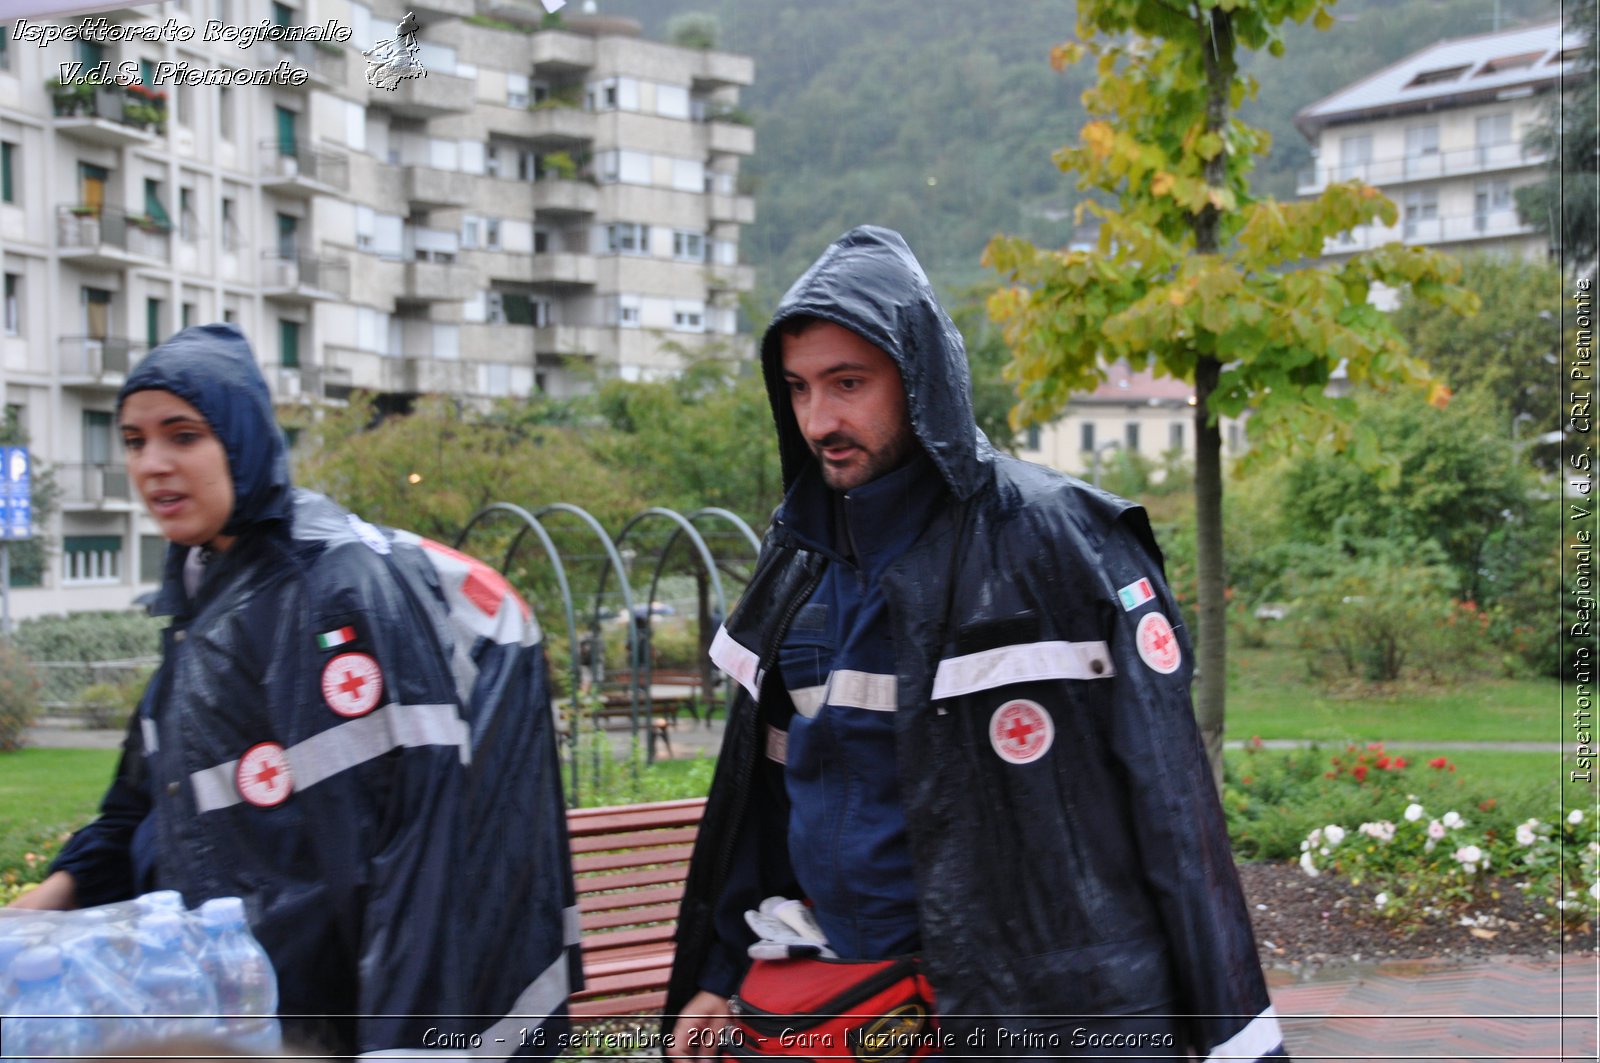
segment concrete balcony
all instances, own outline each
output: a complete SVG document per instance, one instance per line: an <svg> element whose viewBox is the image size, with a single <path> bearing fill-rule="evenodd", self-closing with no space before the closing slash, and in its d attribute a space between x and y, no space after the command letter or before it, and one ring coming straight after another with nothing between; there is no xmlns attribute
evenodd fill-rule
<svg viewBox="0 0 1600 1063"><path fill-rule="evenodd" d="M700 91L732 85L748 86L754 83L754 63L751 57L708 50L700 53L698 67L692 74L694 87Z"/></svg>
<svg viewBox="0 0 1600 1063"><path fill-rule="evenodd" d="M479 390L479 363L429 357L408 355L399 359L399 386L391 390L414 393L453 394L473 394Z"/></svg>
<svg viewBox="0 0 1600 1063"><path fill-rule="evenodd" d="M258 64L264 68L273 68L285 60L293 68L306 70L309 76L305 82L297 86L290 84L282 87L306 92L315 89L342 89L349 81L348 66L351 50L340 44L309 41L261 42L251 49Z"/></svg>
<svg viewBox="0 0 1600 1063"><path fill-rule="evenodd" d="M707 135L707 149L712 154L724 154L746 156L753 154L755 147L755 130L747 125L722 120L712 119L706 123Z"/></svg>
<svg viewBox="0 0 1600 1063"><path fill-rule="evenodd" d="M524 121L518 123L519 133L533 140L536 147L558 150L592 142L595 136L596 115L572 107L550 106L527 111Z"/></svg>
<svg viewBox="0 0 1600 1063"><path fill-rule="evenodd" d="M534 183L532 187L533 208L536 213L550 215L590 215L595 214L599 200L599 189L588 181L547 178Z"/></svg>
<svg viewBox="0 0 1600 1063"><path fill-rule="evenodd" d="M617 346L616 339L616 329L581 325L551 325L533 328L533 346L537 355L576 356L605 359L609 356L614 357Z"/></svg>
<svg viewBox="0 0 1600 1063"><path fill-rule="evenodd" d="M461 302L469 299L480 286L477 274L461 266L425 261L406 262L403 292L399 297L409 301L436 302Z"/></svg>
<svg viewBox="0 0 1600 1063"><path fill-rule="evenodd" d="M459 336L459 350L463 360L470 363L502 363L513 357L528 360L534 358L557 362L566 357L581 357L602 362L615 361L618 329L580 325L560 325L534 326L499 322L462 325Z"/></svg>
<svg viewBox="0 0 1600 1063"><path fill-rule="evenodd" d="M153 93L140 87L137 94L120 85L95 86L85 93L76 92L74 85L52 90L56 132L73 139L102 147L120 147L155 143L164 129L167 115L165 95Z"/></svg>
<svg viewBox="0 0 1600 1063"><path fill-rule="evenodd" d="M1437 245L1468 244L1478 241L1513 240L1537 235L1542 231L1538 226L1522 223L1515 209L1480 213L1451 215L1440 217L1403 220L1395 226L1362 226L1353 230L1343 238L1327 241L1323 254L1336 256L1370 250L1389 243L1399 242L1409 245Z"/></svg>
<svg viewBox="0 0 1600 1063"><path fill-rule="evenodd" d="M707 197L709 218L712 223L752 224L755 219L754 197L746 195L732 195L712 194Z"/></svg>
<svg viewBox="0 0 1600 1063"><path fill-rule="evenodd" d="M721 266L707 265L706 270L707 287L714 291L732 291L741 292L753 290L755 284L753 267L748 265Z"/></svg>
<svg viewBox="0 0 1600 1063"><path fill-rule="evenodd" d="M1380 187L1393 186L1415 181L1431 181L1443 178L1469 176L1533 167L1544 167L1549 161L1548 156L1514 143L1503 143L1372 161L1310 168L1297 174L1297 196L1315 196L1329 184L1353 180Z"/></svg>
<svg viewBox="0 0 1600 1063"><path fill-rule="evenodd" d="M388 389L387 365L398 361L374 352L329 345L324 348L325 371L331 386L370 391L382 391Z"/></svg>
<svg viewBox="0 0 1600 1063"><path fill-rule="evenodd" d="M60 338L58 348L58 367L62 386L96 392L115 392L122 386L129 371L147 353L148 345L122 337L67 336Z"/></svg>
<svg viewBox="0 0 1600 1063"><path fill-rule="evenodd" d="M405 79L392 89L369 87L368 99L370 105L380 107L402 117L427 120L451 114L468 114L475 107L475 83L472 79L430 70L424 77Z"/></svg>
<svg viewBox="0 0 1600 1063"><path fill-rule="evenodd" d="M126 511L133 509L134 497L126 467L121 462L111 463L66 463L57 467L58 482L61 487L63 510L79 512L103 510Z"/></svg>
<svg viewBox="0 0 1600 1063"><path fill-rule="evenodd" d="M404 168L404 197L409 204L427 209L433 209L464 206L470 201L472 177L467 174L424 166L409 166Z"/></svg>
<svg viewBox="0 0 1600 1063"><path fill-rule="evenodd" d="M262 254L262 294L267 298L285 302L306 303L347 299L349 292L349 266L347 261L338 257L288 256L276 251L269 251Z"/></svg>
<svg viewBox="0 0 1600 1063"><path fill-rule="evenodd" d="M262 140L258 142L262 190L290 197L307 198L317 195L338 195L349 188L349 159L344 153L316 147L302 141L281 141L275 138Z"/></svg>
<svg viewBox="0 0 1600 1063"><path fill-rule="evenodd" d="M533 255L529 277L530 283L571 286L592 286L596 283L597 265L595 256L575 253L548 253Z"/></svg>
<svg viewBox="0 0 1600 1063"><path fill-rule="evenodd" d="M537 77L561 79L589 70L595 64L595 39L590 36L560 31L541 31L530 38L533 72Z"/></svg>
<svg viewBox="0 0 1600 1063"><path fill-rule="evenodd" d="M88 268L121 269L138 266L164 265L170 261L171 228L146 216L131 216L118 209L106 206L61 205L57 207L56 240L61 259Z"/></svg>
<svg viewBox="0 0 1600 1063"><path fill-rule="evenodd" d="M454 18L459 19L470 18L477 14L476 0L417 0L408 6L416 13L417 19L424 25L437 21Z"/></svg>

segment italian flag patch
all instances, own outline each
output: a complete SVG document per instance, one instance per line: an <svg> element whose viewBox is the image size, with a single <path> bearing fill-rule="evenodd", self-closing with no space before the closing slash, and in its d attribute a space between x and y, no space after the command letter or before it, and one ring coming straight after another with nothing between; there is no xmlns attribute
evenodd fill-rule
<svg viewBox="0 0 1600 1063"><path fill-rule="evenodd" d="M317 640L319 648L325 650L335 648L355 640L357 636L354 626L346 626L337 630L319 634Z"/></svg>
<svg viewBox="0 0 1600 1063"><path fill-rule="evenodd" d="M1118 590L1118 594L1125 611L1132 611L1155 597L1153 587L1146 577Z"/></svg>

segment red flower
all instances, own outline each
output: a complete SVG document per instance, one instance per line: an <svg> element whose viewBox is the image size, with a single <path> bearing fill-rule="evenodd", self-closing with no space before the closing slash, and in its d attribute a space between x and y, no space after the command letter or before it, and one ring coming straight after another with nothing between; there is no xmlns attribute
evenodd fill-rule
<svg viewBox="0 0 1600 1063"><path fill-rule="evenodd" d="M1445 757L1441 756L1427 762L1430 768L1439 769L1443 769L1447 766L1448 762Z"/></svg>
<svg viewBox="0 0 1600 1063"><path fill-rule="evenodd" d="M1337 772L1327 772L1324 774L1324 778L1331 780L1335 779L1339 776Z"/></svg>
<svg viewBox="0 0 1600 1063"><path fill-rule="evenodd" d="M1375 763L1377 768L1381 770L1387 770L1391 767L1392 760L1386 755L1378 757Z"/></svg>
<svg viewBox="0 0 1600 1063"><path fill-rule="evenodd" d="M1246 786L1251 785L1253 781L1253 777L1247 776L1241 778L1241 785Z"/></svg>
<svg viewBox="0 0 1600 1063"><path fill-rule="evenodd" d="M1392 763L1393 770L1398 770L1403 769L1409 766L1409 763L1402 757L1395 757Z"/></svg>
<svg viewBox="0 0 1600 1063"><path fill-rule="evenodd" d="M1383 744L1379 742L1377 743L1369 743L1366 747L1368 751L1381 752L1383 751Z"/></svg>
<svg viewBox="0 0 1600 1063"><path fill-rule="evenodd" d="M1478 807L1480 811L1489 812L1493 810L1497 803L1497 799L1491 797L1480 803Z"/></svg>
<svg viewBox="0 0 1600 1063"><path fill-rule="evenodd" d="M1368 774L1368 770L1365 765L1359 765L1352 770L1352 773L1358 782L1364 782Z"/></svg>

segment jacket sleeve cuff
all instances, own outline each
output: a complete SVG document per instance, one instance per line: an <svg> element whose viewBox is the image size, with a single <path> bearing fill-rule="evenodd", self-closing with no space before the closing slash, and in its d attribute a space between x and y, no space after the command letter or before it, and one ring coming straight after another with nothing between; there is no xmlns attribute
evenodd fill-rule
<svg viewBox="0 0 1600 1063"><path fill-rule="evenodd" d="M744 965L733 962L728 955L728 948L718 940L708 951L707 958L701 969L698 980L700 988L723 997L731 997L737 989L743 977Z"/></svg>

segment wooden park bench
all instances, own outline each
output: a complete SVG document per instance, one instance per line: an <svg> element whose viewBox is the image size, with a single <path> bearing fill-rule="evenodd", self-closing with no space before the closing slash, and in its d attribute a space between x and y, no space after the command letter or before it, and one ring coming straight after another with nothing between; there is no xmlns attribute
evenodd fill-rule
<svg viewBox="0 0 1600 1063"><path fill-rule="evenodd" d="M629 1015L658 1010L663 1006L675 948L673 939L691 851L705 804L704 797L633 805L569 810L567 814L580 914L582 963L586 987L572 997L571 1013L575 1019Z"/></svg>

